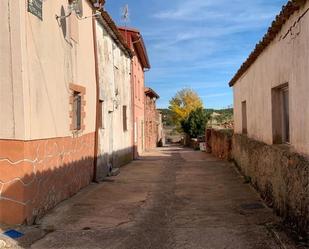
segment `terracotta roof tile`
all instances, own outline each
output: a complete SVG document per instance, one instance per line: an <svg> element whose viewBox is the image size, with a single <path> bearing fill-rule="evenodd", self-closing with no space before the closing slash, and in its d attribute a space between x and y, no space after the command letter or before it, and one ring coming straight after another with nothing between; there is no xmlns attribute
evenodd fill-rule
<svg viewBox="0 0 309 249"><path fill-rule="evenodd" d="M143 67L146 69L150 69L151 65L150 64L148 55L145 43L142 35L138 29L126 27L118 27L124 38L126 36L126 32L127 32L132 35L129 35L132 37L135 48L136 53L138 57L139 57Z"/></svg>
<svg viewBox="0 0 309 249"><path fill-rule="evenodd" d="M161 97L153 90L153 89L149 87L145 87L145 94L153 97L157 98L157 99Z"/></svg>
<svg viewBox="0 0 309 249"><path fill-rule="evenodd" d="M123 37L117 27L117 26L111 17L108 13L108 12L104 10L105 11L101 11L101 15L103 19L104 20L115 35L117 39L116 38L116 42L122 46L123 46L124 50L128 53L130 57L133 57L134 53L133 52L125 41Z"/></svg>

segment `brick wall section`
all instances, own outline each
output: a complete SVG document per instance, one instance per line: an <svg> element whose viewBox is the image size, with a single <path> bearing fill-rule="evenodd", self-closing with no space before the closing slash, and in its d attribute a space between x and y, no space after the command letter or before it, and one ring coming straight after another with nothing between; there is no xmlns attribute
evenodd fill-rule
<svg viewBox="0 0 309 249"><path fill-rule="evenodd" d="M290 146L282 145L269 145L250 139L246 135L235 134L233 137L233 146L232 155L236 163L240 169L245 175L250 177L253 185L261 194L268 204L274 208L279 215L283 217L285 221L297 229L299 233L308 236L309 226L308 228L309 220L309 160L308 156L301 155L292 151Z"/></svg>
<svg viewBox="0 0 309 249"><path fill-rule="evenodd" d="M146 95L145 98L145 149L148 150L155 148L157 146L158 134L157 115L155 100L149 96Z"/></svg>
<svg viewBox="0 0 309 249"><path fill-rule="evenodd" d="M221 130L213 129L207 129L206 134L207 152L209 152L215 155L216 157L227 160L231 160L232 158L231 154L232 146L232 142L233 130L227 129L219 129Z"/></svg>
<svg viewBox="0 0 309 249"><path fill-rule="evenodd" d="M0 140L0 166L1 170L0 181L0 223L10 224L33 223L36 217L40 217L62 200L66 199L76 193L91 182L93 174L93 162L94 132L93 133L74 138L69 137L30 141L22 141Z"/></svg>

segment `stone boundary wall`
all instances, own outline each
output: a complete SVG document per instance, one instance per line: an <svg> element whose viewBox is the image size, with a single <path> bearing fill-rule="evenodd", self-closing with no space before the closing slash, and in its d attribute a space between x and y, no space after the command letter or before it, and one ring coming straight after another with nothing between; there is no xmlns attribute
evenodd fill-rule
<svg viewBox="0 0 309 249"><path fill-rule="evenodd" d="M0 168L1 172L0 179L0 223L9 224L20 224L24 223L31 224L35 222L36 218L40 218L49 210L62 201L77 193L80 189L86 186L91 182L93 175L94 138L94 133L90 133L76 138L68 137L29 141L4 140L0 140Z"/></svg>
<svg viewBox="0 0 309 249"><path fill-rule="evenodd" d="M206 148L207 152L211 153L217 157L223 159L227 160L231 160L232 158L231 154L232 148L232 144L233 130L229 129L207 129L206 134Z"/></svg>
<svg viewBox="0 0 309 249"><path fill-rule="evenodd" d="M282 216L287 223L295 228L298 232L304 236L308 236L309 212L309 158L291 151L290 147L286 145L268 145L261 142L250 139L246 135L235 134L233 137L232 156L236 164L244 174L249 177L253 186L260 192L263 199L276 211L278 215Z"/></svg>

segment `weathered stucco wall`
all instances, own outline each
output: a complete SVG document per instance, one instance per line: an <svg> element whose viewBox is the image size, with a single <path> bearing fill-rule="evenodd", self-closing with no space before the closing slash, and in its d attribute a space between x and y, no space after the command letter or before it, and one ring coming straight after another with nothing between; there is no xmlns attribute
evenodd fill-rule
<svg viewBox="0 0 309 249"><path fill-rule="evenodd" d="M143 152L145 147L145 142L144 138L145 130L145 98L144 94L145 84L144 66L141 60L141 56L147 56L147 54L139 54L142 52L135 46L142 42L142 37L136 39L140 34L138 30L133 29L129 28L127 29L122 27L118 29L133 52L135 53L132 59L132 66L131 83L132 97L133 119L133 134L134 154L134 158L138 158Z"/></svg>
<svg viewBox="0 0 309 249"><path fill-rule="evenodd" d="M295 225L299 232L305 235L309 228L309 176L309 158L301 155L290 150L289 146L283 145L270 145L250 139L247 136L235 134L233 138L232 154L233 158L238 166L245 175L250 177L252 183L259 191L268 204L274 208L288 223Z"/></svg>
<svg viewBox="0 0 309 249"><path fill-rule="evenodd" d="M77 20L75 13L60 22L57 21L55 15L64 15L68 13L68 0L43 1L43 21L36 17L27 11L27 1L16 1L4 0L0 2L0 7L3 12L0 18L3 24L0 28L0 88L0 123L0 222L11 224L26 222L31 223L35 218L40 216L59 202L75 193L81 188L90 183L93 173L94 141L96 96L94 48L91 18L81 20ZM82 102L82 129L78 131L72 131L72 82L76 90L81 88ZM92 16L92 9L87 0L83 0L83 16Z"/></svg>
<svg viewBox="0 0 309 249"><path fill-rule="evenodd" d="M150 150L156 147L157 147L158 137L158 130L157 115L156 104L156 100L153 96L145 95L145 150Z"/></svg>
<svg viewBox="0 0 309 249"><path fill-rule="evenodd" d="M242 133L242 122L241 105L242 101L247 101L247 115L248 121L247 128L249 137L269 144L273 144L272 123L272 112L271 89L282 84L289 83L290 104L289 102L290 118L290 140L291 144L298 152L302 153L309 154L309 97L308 99L309 86L308 82L309 76L309 11L298 21L298 19L309 7L308 0L304 7L295 13L286 23L281 31L274 40L259 57L243 76L238 80L234 86L234 105L235 133Z"/></svg>
<svg viewBox="0 0 309 249"><path fill-rule="evenodd" d="M99 167L103 167L103 171L99 169L103 175L107 173L107 167L109 163L114 167L120 166L132 160L133 154L132 148L133 146L132 142L133 126L131 91L130 73L131 71L131 60L119 47L107 30L107 27L97 20L96 24L98 59L100 90L100 99L102 102L102 121L101 128L99 131L99 152L100 156L99 161ZM127 106L127 130L124 132L123 123L123 106Z"/></svg>
<svg viewBox="0 0 309 249"><path fill-rule="evenodd" d="M0 26L0 83L0 138L8 139L17 138L24 139L24 104L23 93L24 89L23 84L23 73L25 69L23 64L22 50L23 52L25 44L22 43L22 37L25 33L20 24L24 22L24 14L25 8L21 2L22 1L14 1L4 0L0 2L1 15L0 18L1 25Z"/></svg>
<svg viewBox="0 0 309 249"><path fill-rule="evenodd" d="M70 128L71 120L69 115L70 107L69 98L73 92L69 89L70 82L87 88L85 98L86 102L85 133L93 132L95 128L95 79L92 27L92 19L78 20L74 13L68 18L57 21L55 15L62 15L67 14L68 0L43 1L43 21L36 17L27 11L27 1L1 1L0 6L3 13L1 20L3 24L0 28L1 35L0 40L0 52L1 60L0 64L1 96L0 109L1 113L0 120L2 124L0 130L0 138L7 139L23 139L28 140L55 137L62 137L72 135ZM91 16L93 11L86 0L83 3L84 16ZM76 41L71 38L72 24L75 18L75 28L78 32Z"/></svg>
<svg viewBox="0 0 309 249"><path fill-rule="evenodd" d="M64 15L68 13L68 0L43 1L43 22L33 15L26 12L26 22L23 26L26 30L26 40L27 48L24 54L25 58L27 74L24 84L27 91L24 96L27 108L25 117L26 121L26 139L36 139L69 136L73 134L70 130L71 119L69 115L70 109L69 99L72 93L69 87L70 82L86 88L85 100L86 102L85 110L86 114L84 122L85 128L84 132L89 133L95 131L95 104L96 88L94 50L92 27L92 18L78 20L74 12L69 18L56 21L55 15ZM92 15L92 9L87 0L83 0L83 16L87 17Z"/></svg>
<svg viewBox="0 0 309 249"><path fill-rule="evenodd" d="M135 133L134 138L134 142L137 149L135 157L143 153L145 145L144 137L145 131L145 98L144 91L145 87L144 76L144 72L140 62L137 56L135 56L134 55L132 64L133 82L134 94L133 98L134 106L134 131Z"/></svg>

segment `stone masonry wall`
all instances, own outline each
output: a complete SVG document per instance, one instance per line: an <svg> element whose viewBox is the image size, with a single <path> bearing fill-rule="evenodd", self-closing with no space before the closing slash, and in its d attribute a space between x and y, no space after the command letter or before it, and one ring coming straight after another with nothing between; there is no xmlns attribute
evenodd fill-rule
<svg viewBox="0 0 309 249"><path fill-rule="evenodd" d="M299 233L305 236L308 231L309 217L309 158L294 152L286 145L269 145L250 139L243 135L235 134L233 138L232 155L237 165L245 175L250 177L253 185L261 194L268 204L274 208L280 216L284 218L287 223L294 226Z"/></svg>
<svg viewBox="0 0 309 249"><path fill-rule="evenodd" d="M30 141L22 141L0 140L0 223L11 224L32 223L61 201L73 195L91 182L93 175L93 162L94 132L93 133L74 138L69 137Z"/></svg>
<svg viewBox="0 0 309 249"><path fill-rule="evenodd" d="M149 96L145 96L145 151L150 150L156 147L157 146L158 138L158 134L157 115L156 104L154 99Z"/></svg>

